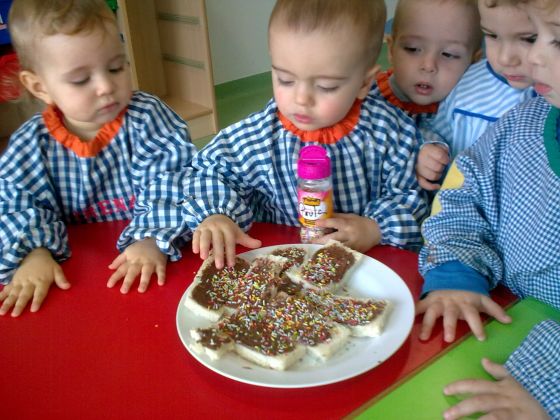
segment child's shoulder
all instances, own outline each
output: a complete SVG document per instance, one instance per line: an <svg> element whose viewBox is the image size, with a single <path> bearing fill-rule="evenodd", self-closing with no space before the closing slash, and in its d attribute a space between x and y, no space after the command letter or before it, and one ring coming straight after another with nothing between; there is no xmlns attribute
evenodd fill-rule
<svg viewBox="0 0 560 420"><path fill-rule="evenodd" d="M374 126L386 125L390 127L397 128L395 127L406 128L415 131L416 124L413 118L406 112L390 103L381 95L377 89L373 88L364 99L362 104L361 117L362 123L368 124Z"/></svg>
<svg viewBox="0 0 560 420"><path fill-rule="evenodd" d="M19 156L39 155L44 147L40 146L49 143L49 133L46 127L41 113L37 113L22 124L10 137L9 142L1 158L11 160Z"/></svg>

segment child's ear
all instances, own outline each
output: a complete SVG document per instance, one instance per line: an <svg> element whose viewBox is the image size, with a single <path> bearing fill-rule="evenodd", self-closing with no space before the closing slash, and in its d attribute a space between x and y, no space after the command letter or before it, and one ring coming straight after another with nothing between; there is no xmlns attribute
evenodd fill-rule
<svg viewBox="0 0 560 420"><path fill-rule="evenodd" d="M27 70L20 71L19 77L20 81L27 90L33 95L48 105L54 104L53 103L52 99L46 90L43 82L40 77L36 74L32 72Z"/></svg>
<svg viewBox="0 0 560 420"><path fill-rule="evenodd" d="M365 98L371 89L376 76L381 69L380 65L376 64L369 68L366 72L363 83L358 93L357 98L361 100Z"/></svg>

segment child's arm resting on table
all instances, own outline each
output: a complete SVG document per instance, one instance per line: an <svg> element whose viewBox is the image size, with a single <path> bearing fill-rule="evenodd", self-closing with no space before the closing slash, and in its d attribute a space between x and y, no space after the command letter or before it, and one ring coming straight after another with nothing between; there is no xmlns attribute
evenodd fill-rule
<svg viewBox="0 0 560 420"><path fill-rule="evenodd" d="M484 330L479 313L483 312L494 317L499 321L505 323L511 322L510 318L501 307L488 296L488 282L480 273L458 261L451 261L436 267L425 273L425 283L423 287L423 293L429 293L426 297L418 302L416 306L416 314L424 314L420 336L420 340L427 340L430 336L436 321L439 317L443 317L444 340L451 343L455 338L457 320L461 319L466 321L478 340L485 340Z"/></svg>
<svg viewBox="0 0 560 420"><path fill-rule="evenodd" d="M52 257L49 251L44 248L37 248L32 251L22 260L20 265L14 274L10 283L5 286L0 292L0 302L2 302L0 309L0 315L5 315L9 310L13 308L11 316L15 317L19 316L23 311L31 299L31 304L30 311L34 312L38 311L48 292L51 285L54 281L58 287L64 290L69 288L70 284L66 279L60 266Z"/></svg>
<svg viewBox="0 0 560 420"><path fill-rule="evenodd" d="M228 217L220 214L216 214L208 217L198 226L193 235L192 246L194 254L200 254L201 259L206 259L209 255L211 249L214 255L216 267L220 269L224 267L224 255L226 264L231 267L235 264L235 245L239 244L248 248L257 248L261 246L261 241L253 238L241 230L239 226Z"/></svg>
<svg viewBox="0 0 560 420"><path fill-rule="evenodd" d="M130 223L120 235L117 245L122 254L111 263L110 268L116 270L107 283L108 287L112 287L122 278L123 283L120 289L122 293L127 293L136 277L140 275L138 291L143 292L147 289L152 274L156 272L159 286L164 284L167 260L175 261L181 258L180 248L189 238L188 230L184 225L181 206L183 178L189 176L190 170L188 165L197 150L192 143L185 122L161 101L151 95L137 93L135 97L142 107L136 119L131 119L130 130L135 131L130 137L135 139L130 168L135 197L135 202Z"/></svg>
<svg viewBox="0 0 560 420"><path fill-rule="evenodd" d="M129 245L108 267L115 271L108 280L107 286L111 288L122 278L123 282L120 289L121 293L127 293L138 275L140 275L140 279L138 291L142 293L147 290L152 274L156 273L158 285L164 285L166 276L166 266L168 257L160 251L154 238L147 238Z"/></svg>
<svg viewBox="0 0 560 420"><path fill-rule="evenodd" d="M510 419L539 419L558 418L560 414L560 366L557 362L560 358L560 324L549 319L536 325L518 348L510 356L504 366L498 365L483 358L483 368L495 378L497 382L478 379L463 380L448 385L443 391L448 395L469 393L474 395L444 412L445 419L455 419L479 412L485 413Z"/></svg>
<svg viewBox="0 0 560 420"><path fill-rule="evenodd" d="M497 364L487 359L483 359L482 364L487 373L494 377L496 381L480 379L468 379L455 382L445 387L443 392L447 395L468 394L472 396L445 411L443 416L447 420L454 420L478 413L484 413L500 418L511 420L522 420L526 419L537 420L550 419L539 403L511 376L503 365Z"/></svg>

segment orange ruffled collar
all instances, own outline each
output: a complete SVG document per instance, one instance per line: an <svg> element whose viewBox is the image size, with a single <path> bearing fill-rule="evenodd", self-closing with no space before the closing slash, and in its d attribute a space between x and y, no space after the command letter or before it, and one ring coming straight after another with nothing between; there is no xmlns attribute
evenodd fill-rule
<svg viewBox="0 0 560 420"><path fill-rule="evenodd" d="M304 142L317 142L321 144L333 144L350 133L356 126L358 122L360 114L362 101L357 99L352 106L345 118L336 124L332 126L310 131L301 130L297 127L286 117L278 110L278 116L285 129L296 135Z"/></svg>
<svg viewBox="0 0 560 420"><path fill-rule="evenodd" d="M421 105L410 102L405 102L399 99L394 93L389 80L394 70L391 69L384 72L379 73L376 78L377 84L381 94L388 102L397 107L412 114L431 113L437 113L439 103L434 103L426 105Z"/></svg>
<svg viewBox="0 0 560 420"><path fill-rule="evenodd" d="M68 131L63 122L62 113L53 106L48 106L43 113L43 118L46 126L49 132L54 139L67 148L73 151L78 156L83 158L96 156L103 148L109 144L121 128L126 108L112 121L106 124L100 129L95 138L89 141L85 141Z"/></svg>

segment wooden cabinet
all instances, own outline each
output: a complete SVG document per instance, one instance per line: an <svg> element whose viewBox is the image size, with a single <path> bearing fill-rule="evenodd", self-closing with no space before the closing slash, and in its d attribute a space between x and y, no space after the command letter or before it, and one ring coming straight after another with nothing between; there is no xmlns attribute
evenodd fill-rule
<svg viewBox="0 0 560 420"><path fill-rule="evenodd" d="M210 50L204 0L118 0L119 8L119 20L130 60L133 84L135 88L157 95L187 121L192 138L197 139L217 132L217 120Z"/></svg>

